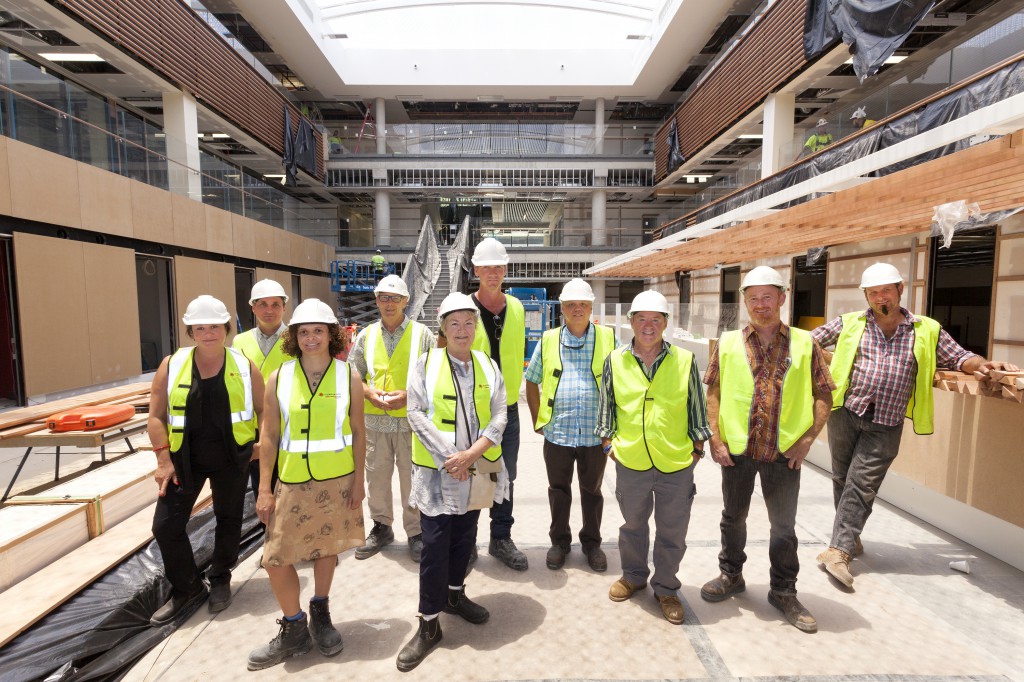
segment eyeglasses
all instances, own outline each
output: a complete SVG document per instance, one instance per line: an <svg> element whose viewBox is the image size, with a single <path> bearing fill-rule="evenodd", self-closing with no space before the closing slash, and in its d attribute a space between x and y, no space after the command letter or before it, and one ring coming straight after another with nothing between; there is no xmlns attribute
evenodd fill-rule
<svg viewBox="0 0 1024 682"><path fill-rule="evenodd" d="M502 318L498 315L493 315L492 317L495 328L495 339L500 341L502 334L503 326L503 322Z"/></svg>
<svg viewBox="0 0 1024 682"><path fill-rule="evenodd" d="M380 302L385 303L400 302L404 297L400 295L396 295L378 294L376 299Z"/></svg>

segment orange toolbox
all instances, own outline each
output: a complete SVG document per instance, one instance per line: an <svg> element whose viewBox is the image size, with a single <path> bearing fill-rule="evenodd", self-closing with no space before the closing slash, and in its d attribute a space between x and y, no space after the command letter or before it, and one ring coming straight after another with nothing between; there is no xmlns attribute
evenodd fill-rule
<svg viewBox="0 0 1024 682"><path fill-rule="evenodd" d="M90 406L52 415L46 419L46 425L49 430L55 432L78 431L89 431L101 429L127 421L136 415L134 405L116 405L104 406Z"/></svg>

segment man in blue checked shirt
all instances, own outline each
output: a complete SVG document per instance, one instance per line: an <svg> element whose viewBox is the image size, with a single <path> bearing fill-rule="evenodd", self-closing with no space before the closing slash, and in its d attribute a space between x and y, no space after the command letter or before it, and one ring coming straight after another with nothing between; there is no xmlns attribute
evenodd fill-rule
<svg viewBox="0 0 1024 682"><path fill-rule="evenodd" d="M570 549L572 538L569 524L572 496L573 466L578 471L583 520L579 538L589 566L598 573L607 570L607 559L601 547L601 522L603 510L602 482L607 458L602 451L601 440L595 434L601 376L605 360L615 346L614 330L590 323L595 294L586 282L577 278L566 283L559 297L565 324L544 333L541 343L536 346L525 376L527 401L537 433L544 435L543 453L549 482L548 494L552 520L549 533L552 544L546 556L546 566L553 571L561 568Z"/></svg>

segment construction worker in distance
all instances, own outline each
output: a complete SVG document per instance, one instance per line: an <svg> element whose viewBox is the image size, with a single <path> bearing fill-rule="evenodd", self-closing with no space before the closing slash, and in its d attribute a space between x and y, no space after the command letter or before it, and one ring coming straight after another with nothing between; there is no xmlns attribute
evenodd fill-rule
<svg viewBox="0 0 1024 682"><path fill-rule="evenodd" d="M905 418L911 418L916 435L933 434L933 381L937 366L970 373L992 369L1018 372L1018 366L1006 362L989 361L961 347L935 320L911 313L899 304L905 287L903 277L894 265L877 262L864 270L860 284L869 309L844 314L812 331L814 338L824 349L835 345L830 367L836 385L828 431L831 456L834 503L836 511L829 548L817 557L828 573L846 587L853 587L850 560L864 551L860 538L883 479L898 453Z"/></svg>
<svg viewBox="0 0 1024 682"><path fill-rule="evenodd" d="M500 446L510 481L508 499L490 507L490 539L488 552L513 570L524 571L528 569L528 559L516 546L511 537L513 519L513 489L516 476L520 436L518 400L523 374L525 354L525 313L522 303L515 297L501 293L509 259L505 247L494 238L485 238L476 246L472 259L475 275L479 280L479 290L471 296L480 313L472 349L482 351L494 360L502 371L506 391L507 420Z"/></svg>
<svg viewBox="0 0 1024 682"><path fill-rule="evenodd" d="M860 107L853 112L850 119L855 129L859 130L875 124L878 121L867 118L866 109L865 107Z"/></svg>
<svg viewBox="0 0 1024 682"><path fill-rule="evenodd" d="M657 291L643 291L635 297L627 314L634 336L630 344L617 347L605 360L599 392L599 408L595 434L601 438L603 453L616 461L616 497L624 520L617 536L623 574L609 589L609 599L620 603L646 587L651 572L647 560L650 541L649 520L653 510L655 525L653 591L663 614L670 623L679 624L684 621L684 609L679 598L680 583L677 574L686 549L686 537L695 490L694 467L703 454L703 445L709 436L705 398L692 352L669 344L663 337L670 319L667 299Z"/></svg>
<svg viewBox="0 0 1024 682"><path fill-rule="evenodd" d="M383 277L386 269L386 261L379 248L377 249L374 255L371 259L371 264L376 278L380 278Z"/></svg>
<svg viewBox="0 0 1024 682"><path fill-rule="evenodd" d="M704 381L708 386L708 410L712 433L710 442L712 458L722 467L723 509L721 523L720 575L703 586L700 594L705 601L718 602L745 590L742 568L746 559L747 518L755 481L758 475L770 524L770 580L769 603L784 613L788 622L803 632L817 632L817 621L797 598L798 544L795 528L802 463L816 437L828 419L833 387L825 356L807 331L783 324L779 313L786 299L786 284L777 270L759 265L745 275L740 290L750 321L742 330L724 332L710 356Z"/></svg>
<svg viewBox="0 0 1024 682"><path fill-rule="evenodd" d="M411 432L406 415L406 391L408 372L419 356L435 346L435 337L428 328L404 315L410 294L407 285L399 276L393 274L381 279L374 291L380 319L362 330L356 338L348 358L363 381L364 411L367 435L365 477L368 495L368 504L373 525L363 545L355 550L356 559L369 558L394 541L392 495L392 481L394 469L398 469L403 524L412 560L419 564L423 546L419 512L409 506L412 460Z"/></svg>
<svg viewBox="0 0 1024 682"><path fill-rule="evenodd" d="M819 118L816 124L815 130L807 139L798 158L802 158L810 155L832 144L834 140L833 136L828 130L828 121L824 118Z"/></svg>
<svg viewBox="0 0 1024 682"><path fill-rule="evenodd" d="M289 298L281 284L271 279L262 279L253 286L249 301L256 323L255 327L234 337L232 347L240 351L256 365L265 383L271 373L289 359L282 351L283 340L282 335L287 328L283 323L283 318ZM250 481L254 495L258 495L260 476L260 466L257 454L249 469ZM276 480L277 472L275 468L271 484L272 488Z"/></svg>
<svg viewBox="0 0 1024 682"><path fill-rule="evenodd" d="M543 452L549 485L548 494L551 519L549 534L552 545L547 554L546 566L555 571L563 566L571 544L570 517L574 465L578 473L583 522L579 537L583 552L592 571L603 572L607 569L607 559L601 547L601 524L604 502L601 489L607 458L602 451L601 440L594 433L599 400L599 388L605 360L615 347L615 331L591 323L594 295L590 284L579 278L566 282L559 296L565 325L544 332L541 343L536 346L526 374L526 397L536 432L544 436Z"/></svg>

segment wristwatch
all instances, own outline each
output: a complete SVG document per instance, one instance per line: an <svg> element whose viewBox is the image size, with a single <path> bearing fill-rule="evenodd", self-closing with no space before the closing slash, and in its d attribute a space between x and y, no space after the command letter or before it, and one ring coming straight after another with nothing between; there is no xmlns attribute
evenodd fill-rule
<svg viewBox="0 0 1024 682"><path fill-rule="evenodd" d="M693 449L692 452L692 456L697 457L698 459L702 458L705 454L705 451L702 449Z"/></svg>

